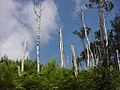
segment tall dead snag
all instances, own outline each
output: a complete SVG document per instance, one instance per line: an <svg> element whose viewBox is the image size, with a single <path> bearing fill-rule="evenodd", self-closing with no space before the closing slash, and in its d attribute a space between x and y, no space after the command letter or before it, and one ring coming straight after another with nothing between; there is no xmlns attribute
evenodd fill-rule
<svg viewBox="0 0 120 90"><path fill-rule="evenodd" d="M108 39L106 26L105 15L103 15L103 21L105 33L105 37L106 43L106 48L108 45Z"/></svg>
<svg viewBox="0 0 120 90"><path fill-rule="evenodd" d="M105 58L107 63L106 62L108 70L109 68L109 62L108 49L108 38L106 26L105 16L103 12L103 26L104 24L103 28L104 26L105 39L106 42L104 48L105 48L104 55L105 53L105 57L103 58Z"/></svg>
<svg viewBox="0 0 120 90"><path fill-rule="evenodd" d="M75 46L71 45L72 57L72 61L73 65L74 73L77 78L78 75L78 70L77 61L75 53L74 47Z"/></svg>
<svg viewBox="0 0 120 90"><path fill-rule="evenodd" d="M87 35L87 31L84 19L84 14L82 10L81 11L82 22L85 32L85 36L87 40L88 44L88 48L90 52L92 59L93 68L95 66L94 57L90 47L90 42Z"/></svg>
<svg viewBox="0 0 120 90"><path fill-rule="evenodd" d="M87 69L90 65L90 58L88 46L86 43L87 53Z"/></svg>
<svg viewBox="0 0 120 90"><path fill-rule="evenodd" d="M37 70L38 74L40 70L40 64L39 66L40 62L40 36L41 22L41 13L43 9L40 8L38 12L37 12L35 8L35 3L34 6L34 12L37 17L36 21L37 21L38 26L37 35L37 43L36 47L37 51Z"/></svg>
<svg viewBox="0 0 120 90"><path fill-rule="evenodd" d="M61 68L65 68L65 66L64 55L63 44L62 32L60 28L60 52L61 64Z"/></svg>
<svg viewBox="0 0 120 90"><path fill-rule="evenodd" d="M24 40L24 47L22 59L21 71L23 72L24 70L24 63L26 50L26 44L27 42L28 41Z"/></svg>
<svg viewBox="0 0 120 90"><path fill-rule="evenodd" d="M116 50L117 55L118 67L120 71L120 65L119 54L118 50Z"/></svg>

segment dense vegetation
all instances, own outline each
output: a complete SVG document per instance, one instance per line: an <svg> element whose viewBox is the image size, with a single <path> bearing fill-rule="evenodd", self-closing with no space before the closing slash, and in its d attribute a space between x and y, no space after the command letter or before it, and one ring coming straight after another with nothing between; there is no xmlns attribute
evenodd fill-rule
<svg viewBox="0 0 120 90"><path fill-rule="evenodd" d="M25 62L25 70L20 77L18 74L18 65L20 65L20 62L18 61L12 61L5 57L2 57L0 61L0 90L120 90L120 72L119 72L111 66L110 69L109 73L108 71L109 76L108 81L106 81L103 79L104 75L104 73L103 75L104 69L101 67L100 69L94 68L95 69L90 68L89 70L80 71L78 76L77 78L74 76L72 68L70 69L61 68L56 64L56 60L54 59L50 60L47 65L41 65L41 72L39 73L37 73L36 67L36 63L35 61L27 60Z"/></svg>

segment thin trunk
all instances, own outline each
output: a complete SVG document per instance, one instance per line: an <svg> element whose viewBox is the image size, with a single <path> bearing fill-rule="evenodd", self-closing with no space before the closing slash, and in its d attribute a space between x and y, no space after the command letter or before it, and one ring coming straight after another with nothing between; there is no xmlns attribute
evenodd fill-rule
<svg viewBox="0 0 120 90"><path fill-rule="evenodd" d="M90 64L90 58L88 46L86 43L87 53L87 68L89 68Z"/></svg>
<svg viewBox="0 0 120 90"><path fill-rule="evenodd" d="M107 68L109 69L110 66L109 65L110 62L109 62L108 49L108 38L106 26L105 16L103 12L103 21L105 33L106 44L105 49L106 57L105 57L107 61Z"/></svg>
<svg viewBox="0 0 120 90"><path fill-rule="evenodd" d="M103 18L103 11L102 4L102 0L98 0L98 5L99 13L100 25L100 33L102 46L102 51L105 52L105 48L104 45L105 47L104 40L104 29L103 25L104 27ZM104 54L104 53L103 52L103 54Z"/></svg>
<svg viewBox="0 0 120 90"><path fill-rule="evenodd" d="M105 15L103 13L103 17L104 23L103 21L104 25L105 34L106 44L106 48L108 45L108 39L106 26Z"/></svg>
<svg viewBox="0 0 120 90"><path fill-rule="evenodd" d="M18 66L18 75L21 76L20 70L20 66Z"/></svg>
<svg viewBox="0 0 120 90"><path fill-rule="evenodd" d="M72 56L72 60L73 66L75 77L79 76L78 75L78 69L76 57L74 47L75 46L71 45Z"/></svg>
<svg viewBox="0 0 120 90"><path fill-rule="evenodd" d="M82 19L82 23L85 30L85 36L87 40L88 44L88 47L92 58L93 68L95 66L94 63L95 65L94 61L94 57L90 47L90 42L87 35L87 31L84 19L84 14L81 10Z"/></svg>
<svg viewBox="0 0 120 90"><path fill-rule="evenodd" d="M24 48L23 52L22 63L21 70L23 73L24 69L24 63L26 51L26 45L27 41L25 39L24 44Z"/></svg>
<svg viewBox="0 0 120 90"><path fill-rule="evenodd" d="M38 25L37 38L37 43L36 47L37 53L36 51L37 55L37 71L39 74L40 68L40 64L39 66L40 62L40 23L41 13L37 20Z"/></svg>
<svg viewBox="0 0 120 90"><path fill-rule="evenodd" d="M107 34L106 27L105 22L105 20L103 8L103 1L102 0L98 0L98 7L99 11L100 25L100 32L101 38L102 48L102 52L101 53L103 58L101 59L103 59L104 67L106 68L106 72L110 71L109 70L109 66L108 53L108 44L107 35L106 36L106 46L104 41L105 33Z"/></svg>
<svg viewBox="0 0 120 90"><path fill-rule="evenodd" d="M37 17L37 19L36 19L38 24L37 37L37 43L36 47L37 51L36 54L37 52L37 71L39 74L40 68L40 36L41 22L41 13L42 11L45 7L42 9L40 8L39 12L37 14L37 11L35 9L35 3L34 6L34 12Z"/></svg>
<svg viewBox="0 0 120 90"><path fill-rule="evenodd" d="M120 51L116 50L117 56L118 66L119 72L120 70L120 63L119 56L119 52Z"/></svg>
<svg viewBox="0 0 120 90"><path fill-rule="evenodd" d="M60 28L60 51L61 63L61 68L65 68L65 66L64 55L63 44L62 32Z"/></svg>

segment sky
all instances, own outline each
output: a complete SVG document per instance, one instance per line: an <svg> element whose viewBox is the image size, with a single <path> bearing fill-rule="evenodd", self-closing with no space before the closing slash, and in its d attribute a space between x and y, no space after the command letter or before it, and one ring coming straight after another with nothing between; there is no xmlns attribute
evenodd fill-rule
<svg viewBox="0 0 120 90"><path fill-rule="evenodd" d="M67 67L70 67L72 64L72 57L70 45L73 44L75 48L76 56L79 56L80 53L83 49L82 44L80 40L77 36L73 35L73 31L78 30L82 27L81 21L79 20L77 11L80 11L80 8L84 9L86 26L91 27L93 32L99 29L99 19L97 9L87 9L84 5L88 3L88 0L36 0L36 9L37 13L39 10L39 5L41 5L41 8L45 8L46 9L42 10L41 19L40 41L40 62L41 64L45 64L50 60L55 57L57 61L57 63L60 63L59 41L59 30L61 27L63 35L63 39L64 51L67 64ZM26 54L25 56L30 58L34 60L36 59L36 48L37 28L37 22L36 20L37 18L33 11L33 0L0 0L1 1L0 6L0 57L7 55L9 58L14 60L22 58L24 43L25 38L27 41ZM110 24L109 21L113 19L114 13L118 12L120 8L120 1L118 0L112 0L112 1L114 5L114 9L110 12L106 14L106 18L107 30L111 29L110 28ZM91 42L92 40L92 34L90 34L89 38Z"/></svg>

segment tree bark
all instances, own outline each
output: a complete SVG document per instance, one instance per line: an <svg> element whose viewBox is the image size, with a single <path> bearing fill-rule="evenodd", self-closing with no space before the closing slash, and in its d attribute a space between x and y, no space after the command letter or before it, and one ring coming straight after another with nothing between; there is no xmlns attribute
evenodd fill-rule
<svg viewBox="0 0 120 90"><path fill-rule="evenodd" d="M64 55L63 44L62 32L60 28L60 51L61 63L61 68L65 68L65 66Z"/></svg>
<svg viewBox="0 0 120 90"><path fill-rule="evenodd" d="M88 46L92 59L93 68L95 65L93 53L90 47L90 42L87 35L87 31L84 19L84 14L82 10L81 12L82 22L85 32L85 36L87 40L88 44Z"/></svg>
<svg viewBox="0 0 120 90"><path fill-rule="evenodd" d="M74 47L75 46L71 45L72 56L72 60L74 72L75 77L79 76L78 75L78 69L76 57Z"/></svg>

